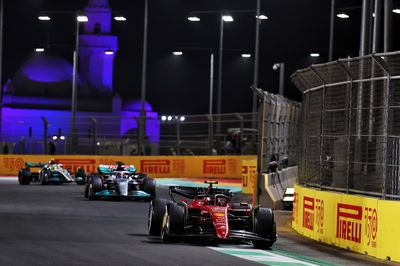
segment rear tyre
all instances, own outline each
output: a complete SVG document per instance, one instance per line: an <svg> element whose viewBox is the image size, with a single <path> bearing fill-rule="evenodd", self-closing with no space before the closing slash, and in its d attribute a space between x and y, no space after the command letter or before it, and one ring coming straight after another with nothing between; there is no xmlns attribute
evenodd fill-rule
<svg viewBox="0 0 400 266"><path fill-rule="evenodd" d="M77 181L75 182L79 185L81 185L85 184L86 176L87 176L86 173L85 169L80 168L77 171L76 175L75 173L75 178Z"/></svg>
<svg viewBox="0 0 400 266"><path fill-rule="evenodd" d="M30 169L26 168L22 168L24 169L20 169L18 173L18 178L19 184L24 185L29 185L32 180Z"/></svg>
<svg viewBox="0 0 400 266"><path fill-rule="evenodd" d="M276 228L274 219L274 215L271 209L267 208L260 208L254 211L254 232L260 235L264 238L269 239L268 241L254 240L252 242L255 248L263 249L267 249L271 247L276 240Z"/></svg>
<svg viewBox="0 0 400 266"><path fill-rule="evenodd" d="M150 235L160 235L161 231L161 227L164 214L165 208L168 203L172 201L164 199L154 199L150 204L149 208L148 217L148 231Z"/></svg>
<svg viewBox="0 0 400 266"><path fill-rule="evenodd" d="M168 203L165 209L161 230L161 239L165 242L179 242L179 234L184 233L185 217L185 210L184 206L173 203Z"/></svg>
<svg viewBox="0 0 400 266"><path fill-rule="evenodd" d="M98 176L94 176L96 177L93 177L88 185L88 197L90 200L94 200L99 198L100 197L96 195L96 192L100 192L103 188L103 183L102 179Z"/></svg>
<svg viewBox="0 0 400 266"><path fill-rule="evenodd" d="M148 178L150 179L145 179L143 183L143 191L151 195L153 200L156 196L156 181L154 179Z"/></svg>

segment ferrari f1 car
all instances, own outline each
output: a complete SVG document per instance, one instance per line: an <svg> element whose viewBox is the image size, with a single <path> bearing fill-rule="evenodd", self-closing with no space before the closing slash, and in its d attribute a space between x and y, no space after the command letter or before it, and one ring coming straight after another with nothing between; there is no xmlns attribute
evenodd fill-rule
<svg viewBox="0 0 400 266"><path fill-rule="evenodd" d="M207 187L189 187L169 186L169 193L172 200L160 199L153 200L150 205L148 219L148 231L150 235L160 235L163 240L167 242L177 241L182 237L205 237L220 242L227 240L238 240L251 241L256 248L270 248L276 240L276 227L272 210L268 208L253 207L249 204L245 203L231 203L232 191L228 189L215 188L211 185L219 183L215 181L205 181L210 185ZM177 202L172 194L176 194L188 199L183 199Z"/></svg>
<svg viewBox="0 0 400 266"><path fill-rule="evenodd" d="M47 163L35 163L25 162L25 168L20 169L18 174L18 178L19 184L23 185L27 185L31 183L39 183L43 185L52 184L58 184L75 182L79 185L84 185L86 177L86 173L84 169L79 169L75 174L75 179L68 170L64 168L62 164L57 163L56 161L52 159ZM31 171L32 168L38 168L38 171Z"/></svg>
<svg viewBox="0 0 400 266"><path fill-rule="evenodd" d="M128 198L126 199L133 198L131 199L141 198L146 201L150 201L155 198L156 192L156 184L154 179L149 178L146 174L136 173L136 168L132 165L125 165L118 161L116 165L100 165L98 168L98 174L92 174L88 177L85 188L85 197L91 200L102 198L113 198L117 199Z"/></svg>

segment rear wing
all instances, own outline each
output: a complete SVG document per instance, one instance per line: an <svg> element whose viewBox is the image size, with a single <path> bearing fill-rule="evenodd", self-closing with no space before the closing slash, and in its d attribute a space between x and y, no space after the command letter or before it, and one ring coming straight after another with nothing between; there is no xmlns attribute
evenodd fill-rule
<svg viewBox="0 0 400 266"><path fill-rule="evenodd" d="M99 173L105 174L109 174L115 171L127 171L133 173L137 172L136 171L136 168L132 165L99 165L98 169Z"/></svg>
<svg viewBox="0 0 400 266"><path fill-rule="evenodd" d="M41 168L45 166L46 165L48 164L46 163L37 163L25 162L25 167L28 168L28 167L31 168Z"/></svg>
<svg viewBox="0 0 400 266"><path fill-rule="evenodd" d="M169 189L169 194L172 199L174 199L172 194L177 194L187 198L189 199L193 199L198 195L202 195L206 194L207 195L211 195L222 194L226 196L231 197L233 196L232 190L230 189L215 188L203 187L192 187L174 186L170 186Z"/></svg>

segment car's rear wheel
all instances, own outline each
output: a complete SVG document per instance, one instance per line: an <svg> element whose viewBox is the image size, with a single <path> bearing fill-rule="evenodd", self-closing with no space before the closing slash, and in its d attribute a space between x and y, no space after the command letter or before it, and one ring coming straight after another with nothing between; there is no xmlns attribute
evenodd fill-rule
<svg viewBox="0 0 400 266"><path fill-rule="evenodd" d="M161 231L161 227L164 213L166 205L170 202L172 202L172 201L164 199L155 199L153 200L152 200L149 207L148 218L148 231L150 235L160 235Z"/></svg>
<svg viewBox="0 0 400 266"><path fill-rule="evenodd" d="M179 234L184 233L185 217L185 210L184 206L174 203L168 203L165 209L161 229L161 239L165 242L175 242L179 241Z"/></svg>
<svg viewBox="0 0 400 266"><path fill-rule="evenodd" d="M86 176L87 176L86 173L85 169L79 168L76 173L75 176L76 181L77 179L76 183L79 185L81 185L85 184Z"/></svg>
<svg viewBox="0 0 400 266"><path fill-rule="evenodd" d="M30 169L24 168L22 169L20 169L18 173L18 178L19 184L24 185L29 185L32 179Z"/></svg>
<svg viewBox="0 0 400 266"><path fill-rule="evenodd" d="M254 232L269 240L264 241L260 240L253 240L252 242L255 248L266 249L270 248L276 240L276 228L274 219L274 215L271 209L267 208L260 208L254 211Z"/></svg>
<svg viewBox="0 0 400 266"><path fill-rule="evenodd" d="M145 179L143 185L143 191L151 195L153 197L150 199L154 199L156 196L156 181L154 179L148 178L149 179Z"/></svg>
<svg viewBox="0 0 400 266"><path fill-rule="evenodd" d="M100 192L101 191L103 187L103 183L102 179L98 176L93 176L89 184L88 193L88 197L90 200L94 200L99 198L96 194L96 192Z"/></svg>

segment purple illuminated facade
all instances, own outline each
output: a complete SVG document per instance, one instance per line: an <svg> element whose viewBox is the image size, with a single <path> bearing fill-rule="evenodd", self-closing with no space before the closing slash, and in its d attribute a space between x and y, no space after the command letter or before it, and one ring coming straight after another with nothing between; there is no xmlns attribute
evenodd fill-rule
<svg viewBox="0 0 400 266"><path fill-rule="evenodd" d="M87 139L79 137L79 146L84 147L86 142L90 144L90 137L93 131L92 117L97 121L96 133L98 137L111 146L116 142L132 144L136 136L140 111L140 100L121 99L113 90L113 68L114 56L118 49L118 38L111 35L112 12L107 0L90 0L84 11L88 19L80 36L78 91L78 99L77 126L79 134L83 136L87 135ZM43 136L45 131L42 116L46 118L49 124L47 131L48 136L59 135L70 135L71 129L72 64L61 57L44 53L39 53L31 56L28 60L3 87L4 96L2 114L2 142L12 142L17 143L13 151L17 153L21 152L34 154L43 152ZM153 112L150 104L146 102L146 133L149 144L153 147L152 153L157 153L159 141L160 125L157 112ZM87 154L92 151L88 148Z"/></svg>

